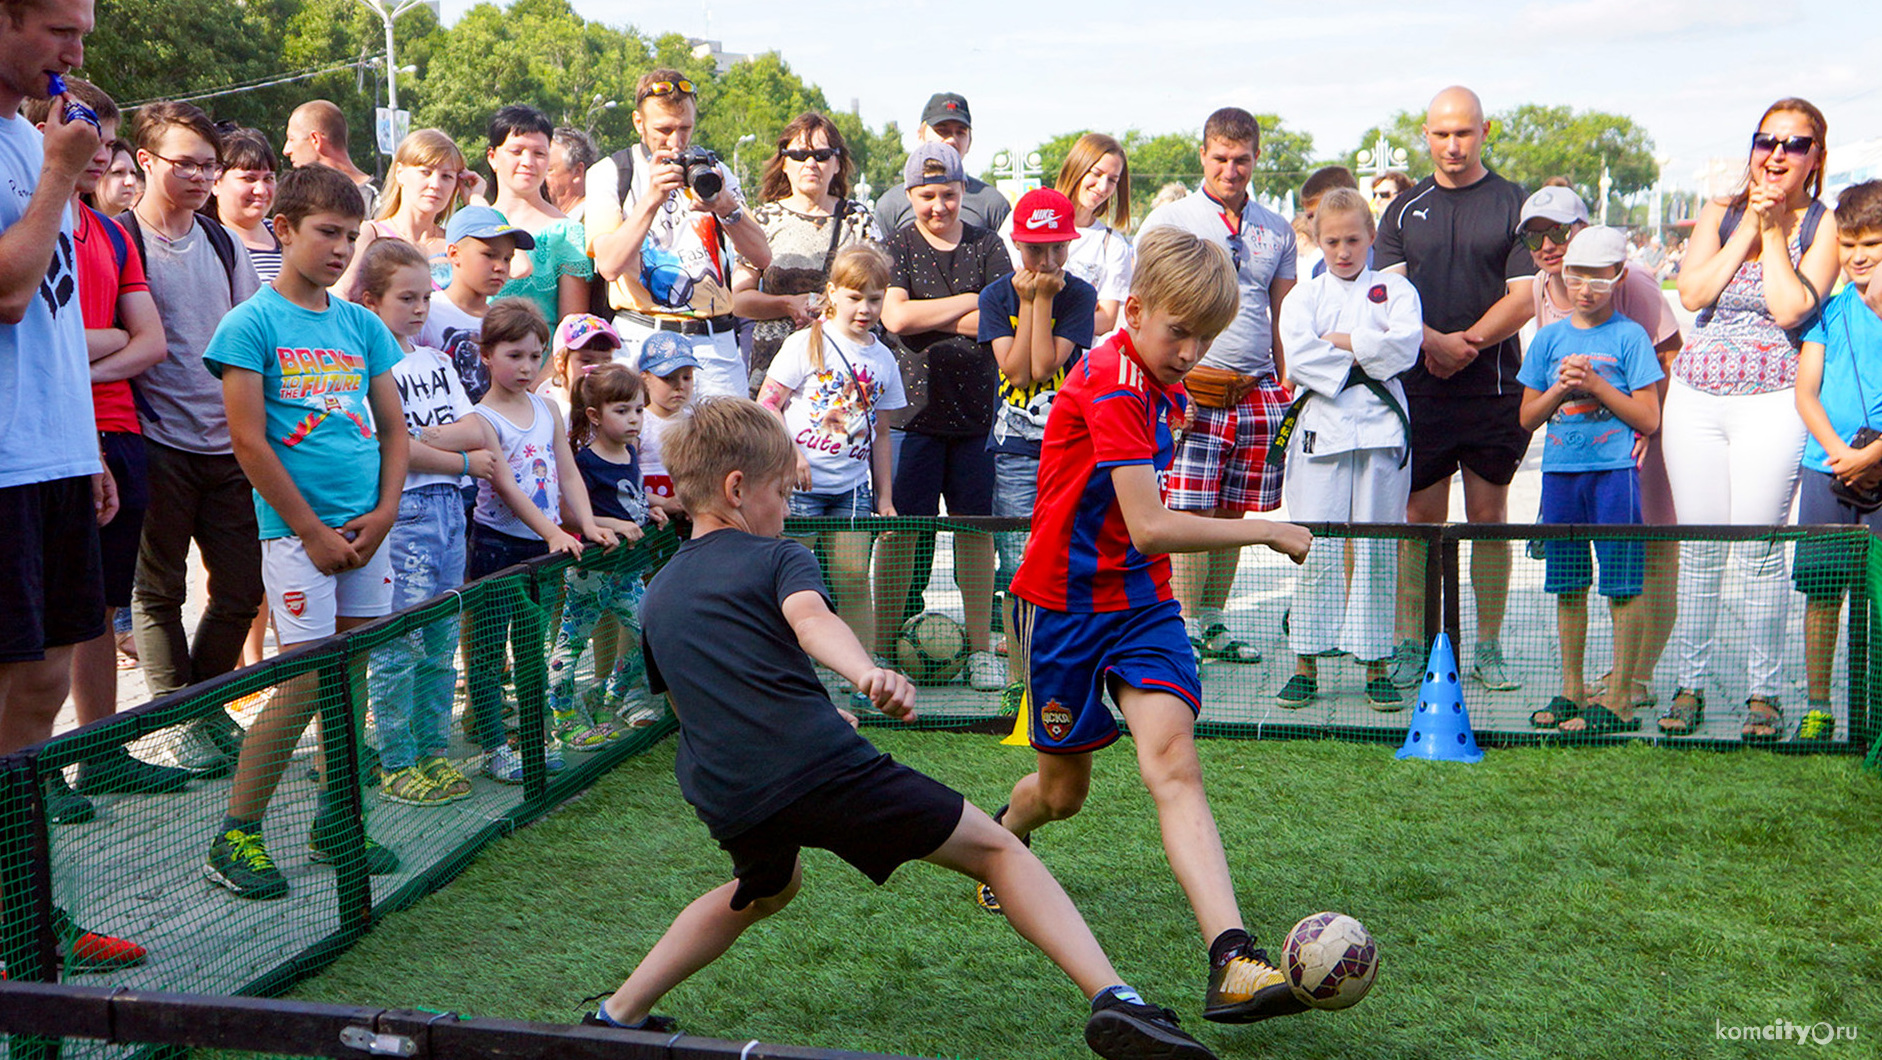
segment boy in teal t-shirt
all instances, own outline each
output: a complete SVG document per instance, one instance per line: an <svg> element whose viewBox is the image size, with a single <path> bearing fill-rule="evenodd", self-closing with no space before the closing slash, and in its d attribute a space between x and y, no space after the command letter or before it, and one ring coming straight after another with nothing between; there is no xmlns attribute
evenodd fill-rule
<svg viewBox="0 0 1882 1060"><path fill-rule="evenodd" d="M1613 311L1613 291L1626 267L1626 236L1617 229L1597 225L1578 232L1564 255L1564 282L1574 303L1571 317L1537 330L1517 378L1525 386L1519 417L1525 431L1546 425L1540 521L1544 524L1639 524L1642 520L1638 473L1633 454L1636 433L1649 436L1660 422L1656 383L1663 377L1649 335L1640 325ZM1569 734L1597 735L1638 729L1640 723L1626 695L1612 705L1586 700L1583 670L1587 627L1587 593L1595 576L1586 541L1550 540L1544 543L1545 591L1557 595L1563 667L1561 693L1531 715L1531 724ZM1600 594L1609 598L1615 634L1614 669L1609 689L1631 690L1642 662L1644 609L1636 605L1644 574L1644 541L1604 540L1593 545L1600 562Z"/></svg>
<svg viewBox="0 0 1882 1060"><path fill-rule="evenodd" d="M391 370L403 356L395 338L373 313L327 294L350 261L364 213L353 182L337 171L317 165L292 170L280 179L274 228L282 247L282 269L272 284L225 316L204 353L204 363L221 378L235 455L255 490L266 590L282 651L332 635L391 612L392 570L383 542L395 522L409 457L400 395ZM249 899L285 897L289 886L263 846L261 820L279 780L318 703L318 675L310 673L282 685L249 730L238 763L225 819L203 869L207 879ZM328 793L355 780L327 772L323 755L323 791L309 842L316 862L336 857L349 820ZM367 869L376 875L396 870L397 856L367 839Z"/></svg>
<svg viewBox="0 0 1882 1060"><path fill-rule="evenodd" d="M1882 437L1873 432L1882 431L1882 283L1877 283L1877 269L1882 266L1882 181L1868 181L1843 190L1835 208L1841 268L1847 282L1840 294L1826 300L1817 319L1804 336L1797 371L1796 401L1800 416L1809 432L1802 460L1796 522L1861 526L1882 534ZM1808 599L1804 630L1807 679L1807 710L1796 733L1799 740L1829 740L1835 731L1831 683L1842 603L1849 588L1863 578L1867 551L1856 537L1807 537L1796 545L1792 579ZM1748 718L1741 733L1746 742L1775 742L1784 736L1782 712L1761 711Z"/></svg>

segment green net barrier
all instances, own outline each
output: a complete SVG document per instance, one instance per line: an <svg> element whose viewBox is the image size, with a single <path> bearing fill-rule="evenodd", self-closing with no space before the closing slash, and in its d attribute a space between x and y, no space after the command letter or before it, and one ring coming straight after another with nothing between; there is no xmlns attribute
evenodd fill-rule
<svg viewBox="0 0 1882 1060"><path fill-rule="evenodd" d="M1879 732L1868 698L1873 587L1882 570L1868 531L1843 527L1674 527L1314 524L1316 551L1305 566L1262 548L1242 549L1232 567L1200 557L1173 557L1174 575L1187 616L1198 597L1220 605L1219 628L1202 651L1202 734L1243 738L1325 736L1394 743L1404 740L1435 636L1449 634L1467 707L1480 744L1502 746L1654 740L1678 747L1742 748L1748 698L1762 694L1782 709L1775 749L1864 753ZM873 530L873 613L857 632L877 631L877 652L918 678L922 725L1000 729L1018 710L1019 689L975 690L949 665L938 670L943 679L921 682L925 641L937 655L983 643L969 616L992 588L984 644L999 656L1004 650L999 592L1025 539L1025 520L790 520L786 531L816 545L827 572L841 566L854 592L865 584L854 575ZM1574 732L1538 727L1530 718L1559 697L1611 707L1623 726L1619 732ZM1698 693L1706 708L1690 726L1659 723L1682 688ZM1283 702L1291 676L1313 674L1313 698ZM1572 680L1574 652L1564 649L1564 620L1582 641L1580 681ZM1619 647L1635 673L1629 702L1620 686ZM992 577L960 568L991 557ZM1397 677L1396 703L1373 681ZM901 585L922 586L904 599Z"/></svg>
<svg viewBox="0 0 1882 1060"><path fill-rule="evenodd" d="M549 768L549 660L554 650L571 562L560 557L512 568L382 620L123 713L0 760L6 807L0 822L0 956L9 978L218 994L273 994L322 967L383 916L442 886L485 846L588 786L614 764L663 738L674 726L664 714L632 729L620 717L588 649L576 657L569 686L584 720L612 720L622 735L591 751L560 750L561 769ZM83 824L50 824L45 804L56 773L80 778L91 763L124 753L165 764L200 728L233 720L246 727L244 770L168 794L91 794L97 817ZM252 899L206 882L204 870L240 777L253 772L250 759L267 762L279 779L264 807L262 833L286 894ZM424 759L434 750L472 780L465 798L419 805L391 802L380 793L380 766L398 734ZM669 533L628 549L587 552L575 573L625 584L642 581L677 545ZM135 940L149 955L134 967L100 968L86 931ZM506 747L520 759L520 783L498 783L476 769L490 744ZM62 1050L65 1056L123 1056L129 1048L73 1041ZM489 709L481 713L468 695L479 667L488 678ZM597 638L638 644L638 630L622 635L610 625ZM8 1055L34 1055L32 1042L15 1042Z"/></svg>
<svg viewBox="0 0 1882 1060"><path fill-rule="evenodd" d="M580 621L556 664L570 576L640 583L678 547L670 532L629 548L524 564L395 615L0 759L0 955L10 979L225 995L270 995L321 968L382 917L447 883L481 848L540 815L674 729L659 708L643 727L627 728L638 672L611 682L608 659L636 633ZM1257 548L1241 550L1231 573L1219 569L1220 628L1202 628L1204 704L1198 731L1213 736L1404 741L1420 687L1402 688L1397 711L1375 701L1367 682L1392 673L1392 649L1409 641L1416 673L1437 634L1449 634L1477 741L1485 746L1653 741L1669 747L1740 749L1746 697L1763 690L1787 711L1777 750L1882 755L1871 637L1882 561L1868 532L1846 528L1406 526L1316 526L1317 569ZM791 520L785 529L816 547L841 610L871 647L920 677L920 726L1010 731L1023 697L1003 648L1002 587L1025 540L1026 520ZM46 803L55 772L120 751L163 763L203 725L228 716L248 728L247 742L278 769L279 785L264 799L264 837L286 894L248 899L205 881L204 867L237 785L231 777L199 781L175 795L94 794L99 813L89 824L51 825ZM1529 715L1563 690L1563 619L1577 578L1586 580L1583 682L1591 690L1616 661L1616 618L1649 619L1653 651L1641 657L1647 697L1638 732L1570 736L1533 726ZM468 796L425 806L386 799L380 769L405 752L421 763L436 750L471 780ZM1485 583L1507 563L1507 590L1498 637L1505 688L1473 680ZM1690 736L1665 736L1656 724L1708 630L1700 680L1708 711ZM610 720L628 734L584 752L552 739L552 702L575 705L582 724ZM132 968L88 968L85 930L136 940L149 955ZM496 783L475 768L495 746L516 755L520 783ZM1317 682L1306 702L1277 702L1306 652ZM1797 732L1809 700L1826 692L1830 726L1809 739ZM131 1047L66 1041L65 1056L124 1056ZM1640 588L1609 597L1603 569L1637 575ZM838 675L819 670L835 702L846 703L850 689ZM18 1037L9 1056L45 1055L45 1043ZM986 648L994 669L976 674L967 655ZM1207 580L1206 557L1177 575ZM1601 545L1592 564L1575 565L1591 541Z"/></svg>

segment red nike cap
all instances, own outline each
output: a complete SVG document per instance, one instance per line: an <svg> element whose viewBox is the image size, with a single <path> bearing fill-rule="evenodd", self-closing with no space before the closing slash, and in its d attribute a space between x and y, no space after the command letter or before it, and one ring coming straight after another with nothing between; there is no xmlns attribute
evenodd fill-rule
<svg viewBox="0 0 1882 1060"><path fill-rule="evenodd" d="M1012 213L1012 239L1020 243L1038 243L1069 242L1077 239L1079 234L1075 226L1075 210L1070 200L1056 189L1040 188L1029 192L1020 198Z"/></svg>

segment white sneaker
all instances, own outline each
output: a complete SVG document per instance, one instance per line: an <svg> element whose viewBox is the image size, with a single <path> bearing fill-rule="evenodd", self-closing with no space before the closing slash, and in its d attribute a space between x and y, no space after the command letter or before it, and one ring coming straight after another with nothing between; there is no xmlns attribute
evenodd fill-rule
<svg viewBox="0 0 1882 1060"><path fill-rule="evenodd" d="M993 652L984 650L971 653L967 662L968 684L971 689L982 692L999 692L1007 685L1007 669L1004 661Z"/></svg>
<svg viewBox="0 0 1882 1060"><path fill-rule="evenodd" d="M522 759L518 753L506 743L489 752L485 757L482 767L482 773L504 784L522 784L524 780Z"/></svg>

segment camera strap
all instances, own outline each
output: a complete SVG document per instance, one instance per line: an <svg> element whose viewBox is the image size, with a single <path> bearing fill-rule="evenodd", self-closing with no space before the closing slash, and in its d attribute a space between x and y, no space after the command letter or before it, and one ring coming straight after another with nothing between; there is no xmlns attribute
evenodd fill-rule
<svg viewBox="0 0 1882 1060"><path fill-rule="evenodd" d="M1870 407L1862 384L1860 368L1860 356L1854 340L1853 333L1849 320L1849 312L1842 313L1842 320L1847 344L1851 352L1852 360L1852 374L1855 380L1859 400L1862 404L1863 412L1863 424L1865 428L1872 426L1870 422Z"/></svg>

